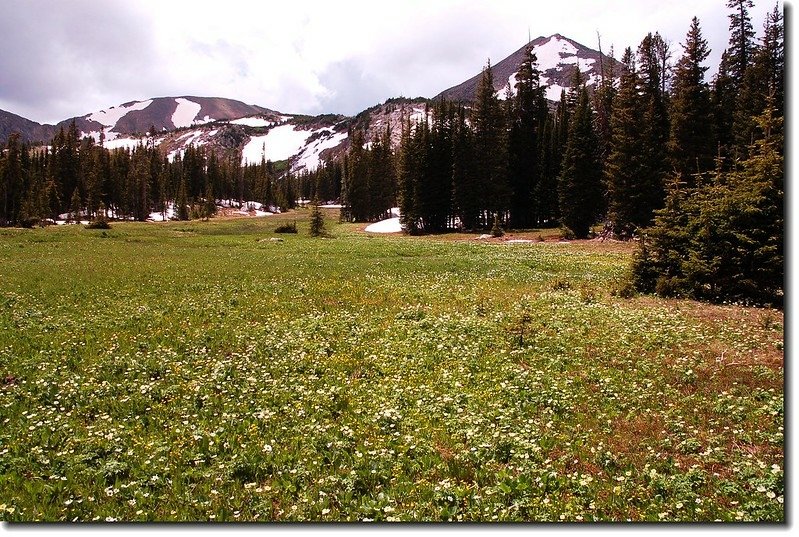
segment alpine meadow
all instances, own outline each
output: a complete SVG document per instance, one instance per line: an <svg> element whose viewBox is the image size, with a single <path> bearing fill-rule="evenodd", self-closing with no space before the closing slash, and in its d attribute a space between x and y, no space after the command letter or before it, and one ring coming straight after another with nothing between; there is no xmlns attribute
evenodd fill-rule
<svg viewBox="0 0 799 537"><path fill-rule="evenodd" d="M0 520L12 527L21 522L521 522L536 523L657 522L786 524L785 445L785 87L784 6L727 0L710 21L687 15L679 44L645 27L638 46L596 51L559 33L531 39L515 53L433 97L394 97L354 115L289 113L219 97L152 97L48 125L0 109ZM712 69L704 25L727 28L727 46Z"/></svg>

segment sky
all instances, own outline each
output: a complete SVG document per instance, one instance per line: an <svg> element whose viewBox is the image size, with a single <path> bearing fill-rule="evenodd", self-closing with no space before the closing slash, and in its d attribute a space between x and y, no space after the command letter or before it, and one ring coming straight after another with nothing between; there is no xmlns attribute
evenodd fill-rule
<svg viewBox="0 0 799 537"><path fill-rule="evenodd" d="M626 46L636 48L646 33L657 31L672 43L673 59L677 59L693 16L697 16L711 50L709 80L728 41L727 0L577 0L540 2L533 0L394 0L390 2L346 0L269 2L229 0L129 0L4 0L0 20L0 108L41 123L53 123L131 101L155 97L187 95L230 98L284 112L309 114L334 113L352 115L392 97L432 97L480 72L488 59L496 64L533 38L559 33L595 50L599 33L604 53L613 46L618 59ZM776 0L755 0L751 15L759 37L766 13L772 10Z"/></svg>

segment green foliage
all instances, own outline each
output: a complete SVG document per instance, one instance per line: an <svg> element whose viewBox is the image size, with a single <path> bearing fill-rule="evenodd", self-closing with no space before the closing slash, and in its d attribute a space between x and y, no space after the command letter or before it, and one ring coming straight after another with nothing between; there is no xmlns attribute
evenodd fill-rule
<svg viewBox="0 0 799 537"><path fill-rule="evenodd" d="M105 205L101 202L98 209L97 213L95 217L86 227L88 229L102 229L104 230L111 229L111 226L108 221L106 214L106 210Z"/></svg>
<svg viewBox="0 0 799 537"><path fill-rule="evenodd" d="M601 206L601 171L596 150L596 137L593 129L592 112L586 87L582 86L578 93L579 97L569 131L569 136L564 157L562 175L558 190L562 222L577 238L582 239L587 237L591 226L596 222Z"/></svg>
<svg viewBox="0 0 799 537"><path fill-rule="evenodd" d="M320 208L318 200L314 200L312 204L312 209L310 219L310 227L309 234L313 237L318 237L326 234L324 216Z"/></svg>
<svg viewBox="0 0 799 537"><path fill-rule="evenodd" d="M491 231L491 237L500 237L504 235L504 232L500 224L499 216L495 214Z"/></svg>
<svg viewBox="0 0 799 537"><path fill-rule="evenodd" d="M719 171L713 179L690 189L676 184L670 189L665 208L659 212L655 224L642 244L634 262L634 278L638 289L670 296L686 296L714 300L735 300L781 305L783 300L784 256L783 173L781 118L774 116L774 107L767 107L759 122L765 137L752 148L752 157L743 163L741 171L725 172Z"/></svg>
<svg viewBox="0 0 799 537"><path fill-rule="evenodd" d="M274 231L275 233L286 234L297 234L297 229L296 222L287 222L276 227Z"/></svg>
<svg viewBox="0 0 799 537"><path fill-rule="evenodd" d="M658 299L620 301L607 293L624 276L631 245L614 243L525 244L365 236L358 225L329 222L337 241L319 241L302 233L278 245L257 241L283 221L307 225L307 211L258 219L213 219L209 222L117 223L105 237L77 226L0 231L0 263L4 267L0 309L0 517L7 522L60 521L392 521L571 522L785 522L784 379L778 347L783 337L781 313L741 307L717 307Z"/></svg>

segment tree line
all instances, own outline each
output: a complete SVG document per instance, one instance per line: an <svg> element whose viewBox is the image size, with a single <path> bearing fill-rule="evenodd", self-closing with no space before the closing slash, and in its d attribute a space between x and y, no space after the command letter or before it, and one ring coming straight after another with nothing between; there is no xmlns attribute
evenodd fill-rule
<svg viewBox="0 0 799 537"><path fill-rule="evenodd" d="M171 208L175 219L185 220L211 216L218 200L232 200L240 205L246 201L261 202L264 206L285 210L295 207L298 181L270 161L242 165L240 151L229 151L222 154L202 146L190 145L170 158L150 141L144 141L134 148L107 149L97 144L91 136L82 138L74 122L66 128L61 128L48 147L34 147L21 141L18 134L13 133L0 151L0 225L31 226L57 220L66 213L70 219L94 219L101 213L118 219L145 220L153 213L165 214Z"/></svg>
<svg viewBox="0 0 799 537"><path fill-rule="evenodd" d="M363 222L382 218L391 207L399 206L404 229L410 233L432 233L450 230L489 230L495 222L517 230L561 225L568 237L587 238L600 223L602 235L619 239L638 238L641 248L633 271L636 288L663 294L776 302L781 301L783 266L783 196L784 32L783 15L778 5L766 16L762 37L756 41L750 14L752 0L728 0L730 39L713 80L706 79L709 49L697 17L692 20L676 62L672 45L657 33L647 33L636 50L626 48L618 68L613 60L600 65L599 82L590 92L578 69L555 109L547 105L535 55L529 49L520 67L513 88L508 87L502 100L495 94L490 63L484 68L472 106L440 100L430 104L419 122L404 121L398 149L387 151L388 132L366 144L354 136L342 176L343 218Z"/></svg>

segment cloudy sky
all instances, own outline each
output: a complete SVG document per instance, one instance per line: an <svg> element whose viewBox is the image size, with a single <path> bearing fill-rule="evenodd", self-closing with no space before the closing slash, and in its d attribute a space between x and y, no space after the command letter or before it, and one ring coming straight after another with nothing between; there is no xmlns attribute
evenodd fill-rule
<svg viewBox="0 0 799 537"><path fill-rule="evenodd" d="M626 46L636 47L647 31L658 31L673 43L674 57L678 57L692 17L697 16L713 51L709 63L714 69L729 37L726 0L670 0L653 2L630 0L491 0L395 0L391 2L344 0L271 2L176 0L69 0L4 0L0 25L0 108L36 121L52 123L130 101L153 97L187 95L228 97L290 113L334 113L353 114L393 96L432 96L478 73L489 57L495 64L527 42L528 30L532 37L560 33L594 49L599 31L604 52L614 45L617 59ZM775 6L775 0L754 0L753 23L759 36L765 14Z"/></svg>

